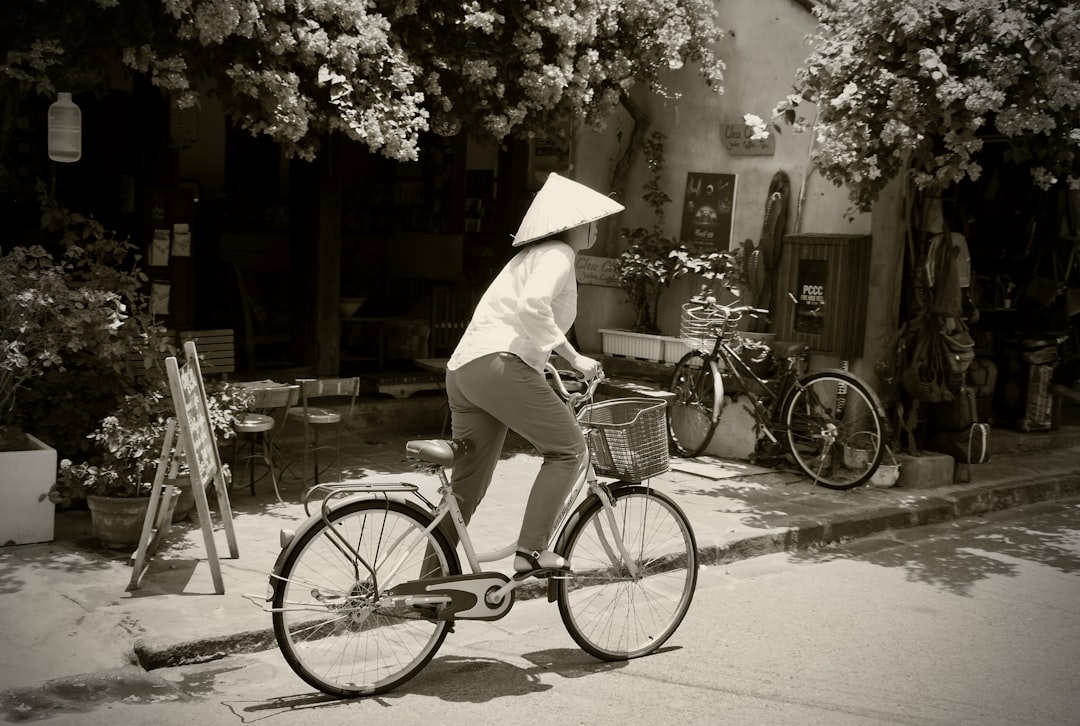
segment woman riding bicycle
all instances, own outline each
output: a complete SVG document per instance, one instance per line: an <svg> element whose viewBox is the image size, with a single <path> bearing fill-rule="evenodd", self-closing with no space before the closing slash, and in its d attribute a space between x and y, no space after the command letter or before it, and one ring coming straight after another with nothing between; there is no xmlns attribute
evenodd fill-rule
<svg viewBox="0 0 1080 726"><path fill-rule="evenodd" d="M587 461L587 446L576 420L545 379L544 366L553 350L589 380L597 375L600 363L578 352L565 337L578 312L574 256L595 242L596 231L592 222L624 210L623 206L585 186L552 173L533 200L514 238L513 247L524 247L504 267L480 299L470 323L447 363L446 387L455 439L471 439L475 449L452 469L452 482L466 525L488 489L509 428L536 447L544 460L532 487L523 518L514 565L517 579L568 570L568 561L546 549L555 515ZM450 527L451 544L456 544L456 535Z"/></svg>

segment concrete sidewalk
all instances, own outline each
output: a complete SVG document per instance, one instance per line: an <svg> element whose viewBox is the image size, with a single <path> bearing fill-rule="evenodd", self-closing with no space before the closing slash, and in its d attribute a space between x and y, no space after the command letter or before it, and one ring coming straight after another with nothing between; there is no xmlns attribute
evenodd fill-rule
<svg viewBox="0 0 1080 726"><path fill-rule="evenodd" d="M226 593L215 595L201 529L193 522L178 523L133 592L125 592L132 575L127 553L102 551L94 540L87 511L58 512L55 542L0 548L0 690L39 684L47 680L136 664L149 669L216 658L227 654L274 647L270 616L243 595L265 596L269 572L279 550L278 530L297 527L303 518L298 484L283 486L284 504L278 504L268 480L261 482L254 497L244 488L231 493L240 558L229 560L224 532L217 526L216 541ZM686 511L695 529L703 564L709 566L768 553L815 547L887 530L912 527L1036 502L1080 497L1080 426L1068 426L1051 433L1023 435L994 431L991 461L971 467L971 482L934 489L864 488L839 493L815 486L799 475L709 459L673 460L672 471L653 480L654 485L673 496ZM500 548L516 539L523 502L540 460L518 443L506 455L470 529L480 550ZM435 478L413 472L403 453L406 439L438 436L436 430L407 435L358 434L336 467L371 480L412 481L430 498L434 498ZM509 573L510 559L496 568Z"/></svg>

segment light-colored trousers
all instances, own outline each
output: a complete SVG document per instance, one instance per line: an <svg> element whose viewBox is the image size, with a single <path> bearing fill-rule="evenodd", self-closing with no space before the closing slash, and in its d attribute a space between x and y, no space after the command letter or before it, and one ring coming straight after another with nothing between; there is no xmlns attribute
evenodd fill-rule
<svg viewBox="0 0 1080 726"><path fill-rule="evenodd" d="M587 447L578 423L543 375L510 353L494 353L478 358L446 374L446 388L452 419L452 437L471 439L474 448L452 471L452 487L458 496L466 525L486 492L501 454L508 428L514 431L532 444L544 459L529 494L518 539L519 549L542 550L548 545L554 519L587 460Z"/></svg>

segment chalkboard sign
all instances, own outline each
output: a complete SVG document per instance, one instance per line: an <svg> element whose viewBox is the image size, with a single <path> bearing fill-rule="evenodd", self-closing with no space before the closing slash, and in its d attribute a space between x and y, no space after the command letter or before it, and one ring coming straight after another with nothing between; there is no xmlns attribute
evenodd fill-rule
<svg viewBox="0 0 1080 726"><path fill-rule="evenodd" d="M192 444L196 467L193 471L197 471L199 479L203 484L208 483L217 472L217 463L215 453L215 443L208 419L208 413L198 374L190 362L179 368L179 379L182 396L182 403L186 417L185 424L188 428Z"/></svg>
<svg viewBox="0 0 1080 726"><path fill-rule="evenodd" d="M730 248L737 176L732 174L688 172L685 193L680 240L692 249L715 250L726 250Z"/></svg>
<svg viewBox="0 0 1080 726"><path fill-rule="evenodd" d="M184 343L186 362L181 367L175 357L168 357L165 362L174 406L182 437L181 443L187 458L193 492L216 593L224 594L224 585L216 550L209 506L206 495L206 486L212 481L217 495L218 507L226 535L231 557L239 557L236 537L233 525L227 485L224 481L215 439L209 421L208 409L196 347L192 340Z"/></svg>

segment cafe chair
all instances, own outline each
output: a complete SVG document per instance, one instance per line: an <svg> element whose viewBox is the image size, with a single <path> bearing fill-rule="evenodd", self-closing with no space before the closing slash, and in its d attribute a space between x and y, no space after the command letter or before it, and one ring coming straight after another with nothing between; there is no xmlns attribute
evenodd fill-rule
<svg viewBox="0 0 1080 726"><path fill-rule="evenodd" d="M341 378L298 379L300 403L287 409L288 419L300 422L303 426L303 466L300 477L302 482L307 479L310 460L313 486L319 486L319 476L336 460L341 435L352 418L356 399L359 393L360 377ZM345 415L341 409L316 404L325 404L325 399L347 399L348 403ZM333 444L324 443L323 434L331 429L337 432Z"/></svg>
<svg viewBox="0 0 1080 726"><path fill-rule="evenodd" d="M300 386L296 385L283 386L261 387L251 389L253 400L251 411L240 414L233 428L236 434L236 442L234 448L234 471L236 471L235 463L238 458L243 460L248 471L250 491L254 496L256 482L266 475L255 476L255 467L258 462L265 466L273 484L278 501L282 502L275 465L275 450L273 440L273 433L277 423L275 412L281 409L285 410L298 403ZM241 481L238 475L235 481Z"/></svg>

